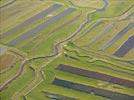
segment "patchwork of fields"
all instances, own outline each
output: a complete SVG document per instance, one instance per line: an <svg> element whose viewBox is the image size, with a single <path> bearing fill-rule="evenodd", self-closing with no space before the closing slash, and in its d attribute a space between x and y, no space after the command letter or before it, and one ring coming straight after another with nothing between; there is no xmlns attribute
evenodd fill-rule
<svg viewBox="0 0 134 100"><path fill-rule="evenodd" d="M0 0L0 70L0 99L3 100L134 100L134 27L134 0Z"/></svg>

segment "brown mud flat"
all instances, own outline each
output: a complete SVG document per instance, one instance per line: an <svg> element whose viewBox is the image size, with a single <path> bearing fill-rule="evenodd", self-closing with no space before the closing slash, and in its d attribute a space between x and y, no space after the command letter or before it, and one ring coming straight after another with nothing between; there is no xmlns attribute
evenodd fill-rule
<svg viewBox="0 0 134 100"><path fill-rule="evenodd" d="M16 57L10 54L5 54L1 56L0 57L0 70L3 70L7 68L12 66L15 61Z"/></svg>

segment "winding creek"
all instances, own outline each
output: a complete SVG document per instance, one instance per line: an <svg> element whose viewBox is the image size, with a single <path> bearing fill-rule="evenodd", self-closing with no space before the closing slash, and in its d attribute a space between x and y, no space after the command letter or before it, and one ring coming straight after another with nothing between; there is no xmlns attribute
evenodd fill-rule
<svg viewBox="0 0 134 100"><path fill-rule="evenodd" d="M84 22L80 25L78 29L68 37L65 39L55 44L54 49L54 51L52 55L44 56L40 57L36 57L28 59L25 60L21 63L20 68L16 74L16 75L11 78L3 83L4 84L0 85L0 91L3 91L7 86L9 84L14 80L19 77L22 73L24 69L24 67L32 61L39 59L42 59L55 57L59 55L61 50L60 46L63 46L61 45L67 42L73 38L80 33L83 28L89 23L91 22L90 16L92 13L88 13L86 18ZM102 9L106 8L108 3L108 0L103 0L104 4L104 6L100 9L97 9L94 13L96 13L102 11L101 9Z"/></svg>

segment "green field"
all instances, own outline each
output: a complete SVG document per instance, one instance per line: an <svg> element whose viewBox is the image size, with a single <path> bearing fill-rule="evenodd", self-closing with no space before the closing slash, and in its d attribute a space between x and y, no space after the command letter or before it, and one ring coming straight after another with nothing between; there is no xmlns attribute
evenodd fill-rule
<svg viewBox="0 0 134 100"><path fill-rule="evenodd" d="M134 49L133 43L129 43L129 47L125 47L125 49L120 52L119 50L122 49L125 44L130 37L134 37L134 0L13 0L0 0L0 69L0 96L1 100L73 100L96 100L131 100L134 96ZM83 76L78 74L67 72L60 70L56 69L60 64L70 66L78 69L99 73L100 76L96 78ZM78 84L92 88L90 92L86 92L87 89L82 90L74 85L74 88L67 88L64 84L60 83L59 85L53 84L56 79L72 82L74 84ZM108 80L104 79L109 76L112 77ZM102 73L105 77L100 77ZM115 54L118 50L120 53ZM119 79L122 82L118 82ZM131 41L134 42L134 39Z"/></svg>

